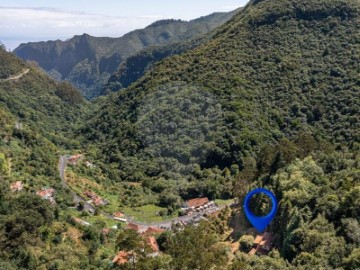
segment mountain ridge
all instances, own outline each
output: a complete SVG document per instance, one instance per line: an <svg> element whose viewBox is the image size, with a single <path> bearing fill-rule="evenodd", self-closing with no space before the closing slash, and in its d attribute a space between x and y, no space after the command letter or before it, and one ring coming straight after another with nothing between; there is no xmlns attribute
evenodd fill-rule
<svg viewBox="0 0 360 270"><path fill-rule="evenodd" d="M110 76L115 72L119 65L129 57L147 47L154 45L163 45L186 40L201 36L229 19L235 12L217 13L197 19L189 21L168 20L153 24L143 29L132 31L119 38L101 38L93 37L87 34L78 35L66 41L59 41L35 42L22 44L13 52L25 60L31 60L35 61L54 78L69 81L79 88L86 98L93 98L99 95Z"/></svg>

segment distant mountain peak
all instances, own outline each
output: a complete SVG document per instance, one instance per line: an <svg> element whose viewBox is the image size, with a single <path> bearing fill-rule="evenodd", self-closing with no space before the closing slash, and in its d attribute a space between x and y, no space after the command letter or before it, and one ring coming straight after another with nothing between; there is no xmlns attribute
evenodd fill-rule
<svg viewBox="0 0 360 270"><path fill-rule="evenodd" d="M68 80L81 90L83 95L90 99L98 96L102 91L109 78L127 58L134 55L142 50L152 46L162 46L196 38L204 35L216 27L220 26L233 16L233 12L217 16L206 16L200 21L193 21L188 22L174 19L158 21L143 29L133 31L119 38L99 37L95 37L85 33L81 35L77 35L72 38L65 41L59 41L39 42L23 44L14 50L14 53L23 59L35 61L54 78L64 80Z"/></svg>
<svg viewBox="0 0 360 270"><path fill-rule="evenodd" d="M147 28L151 28L155 27L162 26L174 23L186 23L186 21L178 19L179 20L175 19L163 19L165 20L160 20L153 23L146 27L145 29Z"/></svg>

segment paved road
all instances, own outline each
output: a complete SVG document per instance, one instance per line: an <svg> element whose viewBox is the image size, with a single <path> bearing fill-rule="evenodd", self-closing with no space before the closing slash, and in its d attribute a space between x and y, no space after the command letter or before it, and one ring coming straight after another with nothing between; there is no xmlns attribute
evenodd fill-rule
<svg viewBox="0 0 360 270"><path fill-rule="evenodd" d="M22 72L16 75L10 76L6 79L4 79L0 80L0 81L4 82L8 81L17 80L24 76L25 75L29 72L29 69L23 69Z"/></svg>
<svg viewBox="0 0 360 270"><path fill-rule="evenodd" d="M63 188L67 189L68 187L68 186L65 180L65 171L67 163L66 157L65 156L61 156L59 162L59 170L61 181Z"/></svg>
<svg viewBox="0 0 360 270"><path fill-rule="evenodd" d="M95 212L95 207L88 203L85 199L74 192L69 188L66 182L65 169L66 171L67 161L65 156L61 156L59 162L59 167L58 165L60 177L62 185L64 189L69 189L72 195L73 195L73 199L76 204L83 202L84 208L86 210L91 212Z"/></svg>
<svg viewBox="0 0 360 270"><path fill-rule="evenodd" d="M160 227L168 229L171 229L172 224L180 222L180 221L184 223L188 223L195 219L199 220L203 216L212 212L219 211L227 206L222 206L220 207L214 207L214 208L198 212L194 212L193 214L174 218L173 219L150 223L141 222L133 220L131 217L127 218L129 222L140 226L145 229L150 226L155 227ZM66 182L65 172L67 164L66 157L61 155L59 162L59 172L63 188L68 189L69 188ZM88 203L85 198L82 197L72 191L70 191L74 198L75 203L83 202L84 206L84 209L91 212L95 212L95 207ZM106 217L106 218L114 220L116 217L103 211L100 211L100 214Z"/></svg>

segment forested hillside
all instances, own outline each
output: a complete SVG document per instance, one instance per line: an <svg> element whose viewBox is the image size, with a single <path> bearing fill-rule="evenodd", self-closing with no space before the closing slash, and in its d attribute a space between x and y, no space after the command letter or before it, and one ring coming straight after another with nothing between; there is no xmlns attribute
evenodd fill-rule
<svg viewBox="0 0 360 270"><path fill-rule="evenodd" d="M63 83L56 83L36 68L26 64L15 56L1 48L0 53L0 187L0 250L0 269L72 269L88 268L90 264L86 255L90 249L81 232L71 221L68 215L62 211L74 205L72 197L68 191L63 189L59 179L58 164L60 154L66 149L79 146L69 134L75 127L88 106L75 88ZM35 194L43 187L50 187L55 190L55 205ZM11 188L15 183L21 183L18 192ZM16 74L22 74L23 69L29 71L22 76L17 78ZM73 249L73 241L77 241L77 249ZM63 256L67 257L66 268Z"/></svg>
<svg viewBox="0 0 360 270"><path fill-rule="evenodd" d="M55 82L35 67L26 64L14 55L2 49L0 51L0 62L2 63L0 67L1 76L0 81L0 107L10 112L15 117L19 124L28 125L33 131L42 135L56 143L61 144L66 143L63 139L65 133L70 135L70 131L75 128L88 105L76 89L71 86L67 83L57 83ZM28 72L18 79L14 80L5 80L9 77L22 73L24 70Z"/></svg>
<svg viewBox="0 0 360 270"><path fill-rule="evenodd" d="M128 87L142 77L148 71L155 66L155 64L167 57L180 54L195 48L198 46L208 38L207 34L206 36L197 39L193 39L189 41L176 43L164 46L158 46L147 48L134 55L127 58L125 62L121 64L117 71L112 74L100 95L106 95L112 92L115 92Z"/></svg>
<svg viewBox="0 0 360 270"><path fill-rule="evenodd" d="M143 29L131 32L119 38L93 37L86 34L76 36L66 41L59 41L37 42L22 44L13 51L22 59L36 61L39 65L53 77L58 80L68 80L79 89L85 97L90 99L98 96L107 82L109 78L126 59L147 47L165 45L177 42L188 40L199 37L205 34L224 23L233 16L235 12L227 13L216 13L193 20L188 22L179 20L165 20L157 22Z"/></svg>
<svg viewBox="0 0 360 270"><path fill-rule="evenodd" d="M210 192L213 182L219 182L226 186L226 180L209 180L207 171L211 171L214 179L223 175L226 168L233 172L243 168L245 157L256 157L262 147L269 144L274 144L284 137L294 140L302 133L308 134L316 140L351 146L359 140L359 128L358 109L359 105L358 58L359 45L357 41L359 21L359 5L357 1L334 1L322 3L278 0L272 2L266 1L253 3L218 30L214 38L205 45L182 55L166 59L133 86L100 102L98 111L94 113L88 125L82 132L91 143L95 141L100 150L96 156L105 163L113 164L111 174L114 179L131 179L145 182L154 187L164 179L176 194L173 182L183 181L181 193L185 196L189 193L201 194Z"/></svg>
<svg viewBox="0 0 360 270"><path fill-rule="evenodd" d="M57 168L59 149L76 147L80 145L70 135L72 131L79 124L81 117L85 114L88 105L83 99L77 90L65 83L56 83L36 68L23 62L14 55L1 48L0 53L0 71L1 75L0 82L0 111L1 137L0 152L3 156L6 175L15 180L23 180L27 179L33 188L55 183L58 173ZM24 70L28 72L13 80L14 75L21 74Z"/></svg>
<svg viewBox="0 0 360 270"><path fill-rule="evenodd" d="M238 196L242 200L245 193L251 187L265 186L274 192L280 201L278 217L269 230L274 233L276 250L264 257L252 257L245 254L249 251L244 247L236 254L230 269L356 269L359 265L359 194L359 107L360 98L358 70L359 55L360 3L355 0L311 1L284 0L251 2L229 22L219 28L211 40L195 49L178 56L167 58L153 68L141 79L127 89L100 100L98 111L94 113L80 133L92 148L88 151L101 161L111 179L119 181L137 181L145 188L160 194L161 199L174 207L182 199L204 196L211 198ZM204 269L209 266L195 250L193 260L187 260L190 254L183 248L190 244L183 239L172 259L178 263L169 269ZM209 264L221 270L227 251L219 249L218 259ZM199 241L205 240L198 232ZM251 238L243 230L242 235ZM166 243L172 243L171 236Z"/></svg>

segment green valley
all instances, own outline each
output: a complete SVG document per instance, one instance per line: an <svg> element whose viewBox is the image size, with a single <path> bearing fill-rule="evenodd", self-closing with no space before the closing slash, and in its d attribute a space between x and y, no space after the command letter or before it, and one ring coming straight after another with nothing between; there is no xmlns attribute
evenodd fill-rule
<svg viewBox="0 0 360 270"><path fill-rule="evenodd" d="M19 55L27 50L42 54L44 63L25 62L3 47L0 51L0 269L57 269L222 270L296 270L319 269L354 270L360 268L360 24L360 2L356 0L251 0L246 6L233 13L218 13L189 22L174 20L159 21L142 30L132 32L119 39L97 38L88 35L76 36L71 40L22 45L15 52ZM245 216L243 203L246 193L257 188L264 188L274 193L278 202L276 216L263 233L256 231ZM248 203L255 216L266 216L272 203L258 195ZM56 82L41 69L58 73L71 82ZM83 99L84 92L87 98L107 94L90 101ZM79 81L84 74L90 75L85 81ZM81 87L82 95L71 83ZM62 65L52 67L52 60ZM90 59L82 53L96 55ZM43 54L51 58L48 63Z"/></svg>

